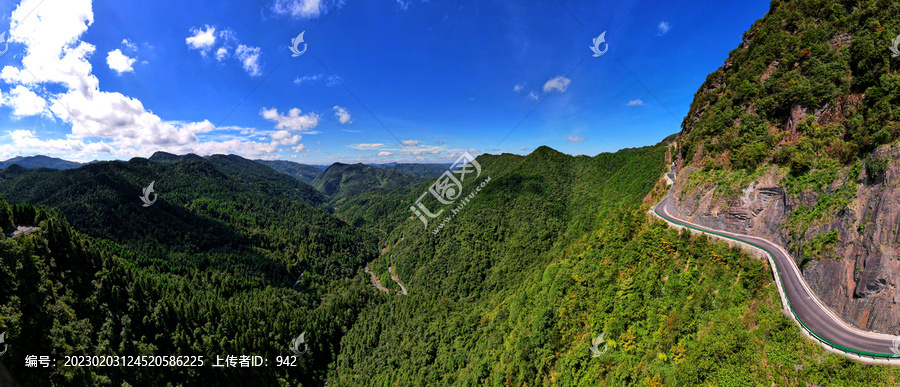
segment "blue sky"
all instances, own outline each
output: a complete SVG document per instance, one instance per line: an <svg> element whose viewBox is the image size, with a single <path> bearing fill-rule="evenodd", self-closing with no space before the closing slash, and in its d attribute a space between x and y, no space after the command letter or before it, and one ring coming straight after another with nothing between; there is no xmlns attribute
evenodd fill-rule
<svg viewBox="0 0 900 387"><path fill-rule="evenodd" d="M655 143L678 130L696 90L741 42L741 34L768 11L768 1L712 2L530 0L526 1L356 0L252 0L172 2L59 0L0 2L0 33L6 31L0 57L0 160L20 155L44 154L79 161L148 157L158 149L179 154L235 153L250 158L281 159L313 164L340 162L449 162L463 152L527 154L542 144L572 155L591 155ZM604 55L593 57L592 40L605 31ZM302 55L292 56L291 41L303 31Z"/></svg>

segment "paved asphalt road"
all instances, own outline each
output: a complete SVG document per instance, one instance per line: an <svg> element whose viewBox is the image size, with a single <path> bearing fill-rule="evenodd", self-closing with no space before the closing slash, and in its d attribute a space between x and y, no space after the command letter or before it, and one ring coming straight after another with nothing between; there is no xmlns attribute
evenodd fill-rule
<svg viewBox="0 0 900 387"><path fill-rule="evenodd" d="M891 357L900 358L900 355L894 355L893 336L882 334L864 332L851 327L826 310L811 292L793 260L784 249L771 242L761 238L712 229L681 220L671 215L668 210L669 195L654 207L656 214L672 223L715 234L755 245L767 251L775 261L779 278L794 314L813 335L825 340L825 344L844 352L862 352L863 356Z"/></svg>

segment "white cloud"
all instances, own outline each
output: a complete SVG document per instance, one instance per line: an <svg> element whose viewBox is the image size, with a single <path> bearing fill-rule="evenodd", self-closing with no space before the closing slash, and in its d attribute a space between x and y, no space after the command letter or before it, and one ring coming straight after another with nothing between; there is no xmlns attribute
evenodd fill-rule
<svg viewBox="0 0 900 387"><path fill-rule="evenodd" d="M240 60L245 71L252 76L258 76L262 75L259 64L260 48L258 47L252 47L239 44L235 52L236 57Z"/></svg>
<svg viewBox="0 0 900 387"><path fill-rule="evenodd" d="M134 72L132 65L136 62L136 59L128 57L122 53L120 49L116 49L109 52L107 56L107 63L110 69L114 70L120 75L127 72Z"/></svg>
<svg viewBox="0 0 900 387"><path fill-rule="evenodd" d="M336 105L333 108L335 112L335 118L336 116L341 124L345 124L352 123L351 114L344 108Z"/></svg>
<svg viewBox="0 0 900 387"><path fill-rule="evenodd" d="M37 140L35 136L20 132L17 139L36 146L46 146L34 152L46 153L54 149L66 150L68 159L85 159L92 153L115 153L118 157L147 156L158 149L176 153L237 153L252 157L274 151L276 147L269 143L260 143L239 139L201 142L197 135L213 130L214 126L207 120L189 123L167 121L148 111L140 101L117 92L100 91L98 78L92 74L92 66L89 58L97 48L79 39L93 23L93 13L90 0L55 0L40 4L42 0L23 0L10 16L9 41L25 46L20 68L8 65L0 69L0 80L16 89L37 84L55 86L50 90L61 90L46 95L48 114L72 126L65 140ZM40 102L34 99L32 93L23 93L24 98L19 112L23 114L36 112ZM14 102L16 95L11 94L9 100ZM33 104L26 104L30 98Z"/></svg>
<svg viewBox="0 0 900 387"><path fill-rule="evenodd" d="M404 141L401 141L401 145L404 146L418 146L418 143L420 142L413 140L408 140Z"/></svg>
<svg viewBox="0 0 900 387"><path fill-rule="evenodd" d="M343 78L335 75L316 74L311 76L296 77L292 82L297 85L301 85L304 83L317 83L322 80L326 86L330 87L338 85L343 82Z"/></svg>
<svg viewBox="0 0 900 387"><path fill-rule="evenodd" d="M628 106L640 106L644 105L644 102L642 100L638 99L634 100L632 100L627 103Z"/></svg>
<svg viewBox="0 0 900 387"><path fill-rule="evenodd" d="M293 131L301 131L308 134L314 134L308 130L314 128L318 125L319 116L314 113L303 115L300 109L296 108L289 110L287 115L282 115L274 108L270 109L262 108L259 114L266 119L276 123L275 129L283 129Z"/></svg>
<svg viewBox="0 0 900 387"><path fill-rule="evenodd" d="M516 84L514 87L514 91L518 93L519 92L521 92L524 88L525 84Z"/></svg>
<svg viewBox="0 0 900 387"><path fill-rule="evenodd" d="M291 148L291 149L300 152L298 151L302 151L306 150L306 146L304 144L300 144L298 145Z"/></svg>
<svg viewBox="0 0 900 387"><path fill-rule="evenodd" d="M137 45L126 38L122 40L121 44L131 51L136 51L138 50Z"/></svg>
<svg viewBox="0 0 900 387"><path fill-rule="evenodd" d="M228 49L225 47L221 47L217 49L216 54L216 60L220 62L227 58L228 56Z"/></svg>
<svg viewBox="0 0 900 387"><path fill-rule="evenodd" d="M328 12L329 8L340 8L343 4L343 0L276 0L273 11L280 14L288 14L294 17L309 19L318 17Z"/></svg>
<svg viewBox="0 0 900 387"><path fill-rule="evenodd" d="M191 32L193 35L186 38L186 43L190 49L200 50L204 57L214 45L216 41L215 27L213 26L206 25L205 29L191 28Z"/></svg>
<svg viewBox="0 0 900 387"><path fill-rule="evenodd" d="M274 143L281 145L296 145L302 140L302 136L298 135L293 135L290 131L286 130L281 130L273 133L270 136Z"/></svg>
<svg viewBox="0 0 900 387"><path fill-rule="evenodd" d="M374 150L382 147L386 144L380 143L373 143L369 144L358 144L350 145L349 147L354 149L361 150Z"/></svg>
<svg viewBox="0 0 900 387"><path fill-rule="evenodd" d="M658 25L658 36L662 36L666 34L670 29L670 27L669 23L665 21L661 21Z"/></svg>
<svg viewBox="0 0 900 387"><path fill-rule="evenodd" d="M532 100L537 101L539 98L537 94L533 91L532 91L526 96L526 100Z"/></svg>
<svg viewBox="0 0 900 387"><path fill-rule="evenodd" d="M385 157L394 155L394 153L390 152L382 151L377 154L378 157Z"/></svg>
<svg viewBox="0 0 900 387"><path fill-rule="evenodd" d="M566 139L566 141L573 142L583 142L588 138L584 137L568 136Z"/></svg>
<svg viewBox="0 0 900 387"><path fill-rule="evenodd" d="M562 76L558 76L546 82L543 88L544 92L548 93L553 92L557 92L562 93L566 91L571 81L572 80Z"/></svg>
<svg viewBox="0 0 900 387"><path fill-rule="evenodd" d="M10 91L9 97L4 98L0 97L0 105L4 105L13 108L12 114L15 118L19 118L47 113L47 101L33 91L21 85L18 85Z"/></svg>

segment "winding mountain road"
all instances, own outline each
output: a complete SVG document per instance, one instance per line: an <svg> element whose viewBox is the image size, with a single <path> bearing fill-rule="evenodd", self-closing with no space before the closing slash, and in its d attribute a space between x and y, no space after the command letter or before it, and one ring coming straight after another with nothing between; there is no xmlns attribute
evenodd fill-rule
<svg viewBox="0 0 900 387"><path fill-rule="evenodd" d="M671 192L652 209L655 214L670 223L695 230L715 236L740 242L762 250L767 254L774 272L785 309L789 312L809 336L816 339L825 347L836 352L857 358L867 357L880 362L885 361L900 364L900 355L900 338L884 334L863 331L848 324L823 304L807 285L794 261L784 248L763 238L712 229L676 218L669 211ZM670 173L666 175L674 181L674 174Z"/></svg>

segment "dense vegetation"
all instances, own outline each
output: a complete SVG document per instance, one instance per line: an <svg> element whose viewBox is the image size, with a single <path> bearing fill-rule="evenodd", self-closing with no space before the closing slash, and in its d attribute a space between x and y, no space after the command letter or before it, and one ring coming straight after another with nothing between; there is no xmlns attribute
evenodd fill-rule
<svg viewBox="0 0 900 387"><path fill-rule="evenodd" d="M0 169L3 169L14 164L27 168L32 168L68 169L80 167L82 164L65 160L39 155L36 156L16 157L4 161L0 161Z"/></svg>
<svg viewBox="0 0 900 387"><path fill-rule="evenodd" d="M242 158L228 157L217 166L208 160L194 158L163 164L142 159L94 164L68 171L28 170L13 166L0 173L0 190L15 203L29 201L62 209L84 235L68 224L60 213L17 203L11 211L0 201L0 223L10 212L16 225L37 225L37 231L0 242L0 311L0 330L17 339L7 358L23 359L25 354L50 355L61 361L63 355L204 355L208 363L216 355L266 355L272 363L269 369L157 368L118 368L114 367L26 369L21 361L5 363L21 384L30 385L46 383L87 385L132 383L138 385L221 383L240 384L234 376L251 377L265 385L322 380L343 332L349 328L362 308L373 303L374 290L369 287L360 267L375 256L376 240L304 201L319 194L307 185L281 174L283 178L253 177L251 164L237 174ZM312 354L295 367L275 368L275 356L287 356L290 341L305 330ZM147 209L138 198L142 185L154 179L159 199Z"/></svg>
<svg viewBox="0 0 900 387"><path fill-rule="evenodd" d="M483 188L462 207L450 206L426 228L408 209L444 169L432 166L333 165L305 184L314 170L287 163L258 164L235 156L179 156L163 153L126 162L100 162L64 172L11 166L0 174L0 228L7 233L24 224L38 227L33 233L0 239L0 328L12 344L2 361L23 385L218 385L441 386L608 385L612 386L897 385L895 368L860 364L825 352L781 312L781 303L768 265L722 243L669 228L645 213L666 191L660 178L670 160L666 143L576 158L543 146L526 156L481 155L482 176L463 182L466 195ZM683 160L701 167L687 175L694 185L716 181L728 194L774 168L789 196L820 190L816 205L795 208L787 224L798 233L847 204L857 185L884 178L885 161L872 155L873 148L900 138L900 79L886 46L899 31L900 5L887 1L773 0L771 11L745 34L745 41L699 90L678 139ZM311 352L296 367L228 368L24 368L23 355L188 355L266 355L288 355L289 341L305 330ZM804 246L802 259L829 254L840 235L827 231ZM393 291L389 266L408 287L409 295L379 292L369 282L365 264ZM136 196L153 180L158 201L146 209ZM592 358L590 342L603 332L607 351ZM459 211L435 234L435 225L457 207Z"/></svg>
<svg viewBox="0 0 900 387"><path fill-rule="evenodd" d="M663 144L590 157L570 157L543 146L527 157L483 155L478 159L491 182L436 236L414 218L401 224L381 242L382 255L370 265L388 285L387 266L392 264L411 292L409 296L391 296L387 302L366 309L341 342L342 349L328 385L464 385L469 386L544 385L684 386L703 385L802 385L802 381L856 385L887 385L895 382L892 368L859 365L832 355L827 356L784 315L767 265L723 244L666 228L662 222L650 222L644 212L664 194L659 179L666 166ZM605 331L609 350L601 358L591 358L590 341ZM394 216L409 216L409 210L401 205ZM406 198L411 201L428 187L422 186ZM481 180L466 185L467 193Z"/></svg>
<svg viewBox="0 0 900 387"><path fill-rule="evenodd" d="M417 177L428 180L439 177L441 175L451 167L451 164L431 164L409 163L404 163L402 164L390 164L378 165L378 167L408 175Z"/></svg>
<svg viewBox="0 0 900 387"><path fill-rule="evenodd" d="M392 225L377 244L372 235L304 202L300 191L276 198L256 190L251 166L240 168L242 158L190 158L159 163L141 159L91 165L72 171L7 169L0 177L2 192L71 212L74 229L59 211L0 201L0 226L36 225L37 231L0 242L0 329L16 340L3 361L35 355L200 355L235 354L288 355L289 341L306 330L311 352L294 368L136 367L25 368L20 361L5 363L20 383L66 385L195 385L200 384L315 385L327 380L329 385L738 385L818 383L881 385L895 383L892 369L861 365L824 353L780 313L780 303L766 265L720 243L670 229L644 215L650 204L665 194L659 178L665 167L665 144L590 157L571 157L543 146L527 157L481 155L482 177L465 182L467 192L489 177L489 183L435 236L407 208L429 185L395 196L371 197L371 206L386 208L377 220ZM379 293L360 268L367 261L386 285L390 263L411 291L408 296ZM145 179L158 178L160 199L148 209L136 197ZM590 340L605 331L609 350L597 359L589 355ZM24 188L28 182L60 195L41 195ZM121 230L111 234L94 217L115 222ZM67 190L75 180L91 189Z"/></svg>
<svg viewBox="0 0 900 387"><path fill-rule="evenodd" d="M877 146L900 138L900 112L894 107L900 104L900 76L897 62L889 49L892 39L900 33L896 20L900 20L900 3L886 0L848 1L803 0L773 0L767 16L759 20L744 35L744 44L731 51L725 66L710 74L697 93L683 125L682 153L686 161L698 160L706 169L728 168L752 170L767 162L789 167L794 175L836 164L848 164L872 151Z"/></svg>
<svg viewBox="0 0 900 387"><path fill-rule="evenodd" d="M411 190L423 183L424 179L362 164L350 164L334 163L312 181L312 186L331 198L331 205L340 206L345 201L351 199L358 195L369 192L386 193Z"/></svg>
<svg viewBox="0 0 900 387"><path fill-rule="evenodd" d="M310 183L325 169L318 166L302 164L294 162L281 160L253 160L259 163L266 165L279 172L286 174L306 183Z"/></svg>

